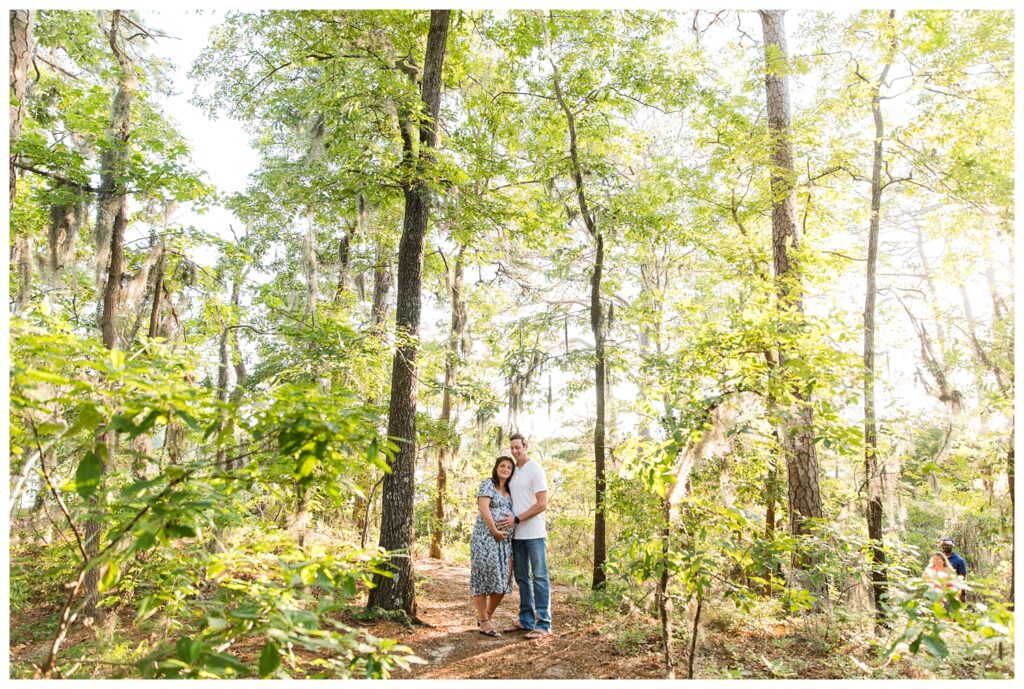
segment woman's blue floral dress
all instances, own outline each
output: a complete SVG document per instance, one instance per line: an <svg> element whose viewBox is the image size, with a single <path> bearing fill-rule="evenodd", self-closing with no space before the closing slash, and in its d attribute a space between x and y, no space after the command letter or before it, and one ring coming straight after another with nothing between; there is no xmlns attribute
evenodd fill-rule
<svg viewBox="0 0 1024 689"><path fill-rule="evenodd" d="M512 581L510 566L512 552L511 537L511 530L507 531L509 539L502 541L495 540L483 518L478 512L471 538L471 594L475 596L484 594L497 593L509 594L512 590ZM494 485L491 479L487 478L479 486L477 497L490 497L490 513L495 523L507 513L512 514L512 502L510 497L501 494Z"/></svg>

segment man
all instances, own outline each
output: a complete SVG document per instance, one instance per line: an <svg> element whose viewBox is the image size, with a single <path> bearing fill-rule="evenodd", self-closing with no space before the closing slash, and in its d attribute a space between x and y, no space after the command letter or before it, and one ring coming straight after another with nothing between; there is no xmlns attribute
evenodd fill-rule
<svg viewBox="0 0 1024 689"><path fill-rule="evenodd" d="M958 554L953 551L954 543L952 539L948 537L944 537L940 541L939 545L942 552L946 556L957 575L966 580L967 568L965 560ZM965 601L965 591L961 590L958 597L960 601Z"/></svg>
<svg viewBox="0 0 1024 689"><path fill-rule="evenodd" d="M514 515L498 520L498 527L504 529L515 526L512 544L514 574L520 593L520 614L518 623L507 631L528 630L526 638L533 639L551 635L550 586L546 561L546 528L544 515L547 505L547 487L545 471L538 462L530 460L527 453L528 442L523 434L516 432L510 436L511 453L517 464L517 468L509 483Z"/></svg>

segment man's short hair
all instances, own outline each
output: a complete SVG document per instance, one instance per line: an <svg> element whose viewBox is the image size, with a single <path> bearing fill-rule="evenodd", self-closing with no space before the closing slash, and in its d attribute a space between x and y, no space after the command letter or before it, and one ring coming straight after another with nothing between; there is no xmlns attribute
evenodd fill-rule
<svg viewBox="0 0 1024 689"><path fill-rule="evenodd" d="M527 442L525 435L517 431L509 436L509 442L510 444L516 440L521 440L525 446Z"/></svg>

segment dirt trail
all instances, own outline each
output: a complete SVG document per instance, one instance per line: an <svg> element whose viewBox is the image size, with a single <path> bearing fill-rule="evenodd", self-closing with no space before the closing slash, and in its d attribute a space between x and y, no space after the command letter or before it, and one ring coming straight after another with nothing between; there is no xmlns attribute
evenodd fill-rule
<svg viewBox="0 0 1024 689"><path fill-rule="evenodd" d="M395 674L396 678L454 679L458 678L593 679L628 678L657 678L658 660L650 656L630 657L620 652L613 641L603 635L597 622L579 603L581 594L571 587L552 585L553 635L535 640L526 639L523 632L509 633L495 639L479 633L469 591L469 568L430 558L418 558L416 562L418 617L429 626L417 626L410 630L396 622L378 622L369 626L374 634L396 639L409 646L427 663L413 667L412 672ZM506 629L518 619L519 598L517 589L503 600L493 619L496 629Z"/></svg>

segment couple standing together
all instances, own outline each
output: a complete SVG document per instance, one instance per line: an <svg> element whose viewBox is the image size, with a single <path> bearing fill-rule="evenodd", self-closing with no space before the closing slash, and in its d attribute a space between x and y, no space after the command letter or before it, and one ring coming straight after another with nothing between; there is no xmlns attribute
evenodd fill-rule
<svg viewBox="0 0 1024 689"><path fill-rule="evenodd" d="M491 476L481 483L477 496L479 514L476 520L471 539L471 575L470 584L480 632L495 637L502 635L491 623L491 617L504 596L512 591L513 574L520 593L520 607L518 623L505 632L527 630L526 638L539 638L551 634L550 588L546 560L546 528L544 515L547 505L547 486L545 472L538 462L530 460L527 453L528 442L520 432L510 435L511 457L501 456L495 462Z"/></svg>

